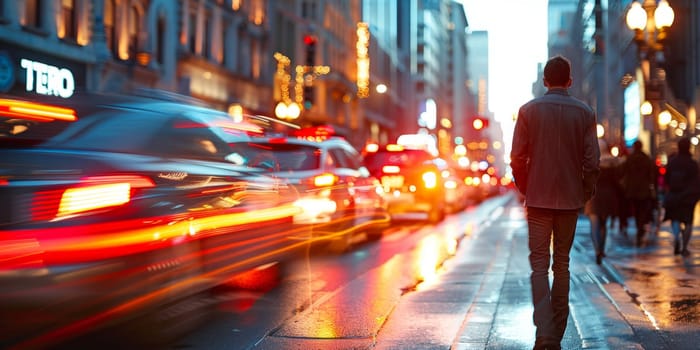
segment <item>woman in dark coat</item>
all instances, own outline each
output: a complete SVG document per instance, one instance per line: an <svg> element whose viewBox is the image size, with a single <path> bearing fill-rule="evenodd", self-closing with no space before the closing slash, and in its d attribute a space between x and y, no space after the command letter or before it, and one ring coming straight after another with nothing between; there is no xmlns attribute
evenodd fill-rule
<svg viewBox="0 0 700 350"><path fill-rule="evenodd" d="M619 215L619 210L620 206L619 202L621 191L620 180L621 176L620 163L620 159L611 155L608 147L604 140L600 139L598 141L600 152L600 172L595 189L595 193L591 200L586 204L585 211L589 218L591 223L591 236L596 254L596 263L601 265L603 256L605 258L605 248L607 236L607 221Z"/></svg>
<svg viewBox="0 0 700 350"><path fill-rule="evenodd" d="M692 159L690 152L690 142L688 138L682 138L678 143L678 153L669 160L664 178L666 189L666 193L664 201L665 215L663 220L671 220L671 227L674 238L674 254L690 255L688 247L692 232L694 209L698 198L698 163ZM679 234L682 234L682 242L679 238Z"/></svg>

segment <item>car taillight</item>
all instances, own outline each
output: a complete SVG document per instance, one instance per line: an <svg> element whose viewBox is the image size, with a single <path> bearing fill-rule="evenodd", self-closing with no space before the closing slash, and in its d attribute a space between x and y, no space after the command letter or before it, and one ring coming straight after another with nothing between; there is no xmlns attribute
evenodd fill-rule
<svg viewBox="0 0 700 350"><path fill-rule="evenodd" d="M333 174L325 173L327 174L322 174L314 177L313 182L315 186L320 187L331 186L335 184L337 180L337 177Z"/></svg>
<svg viewBox="0 0 700 350"><path fill-rule="evenodd" d="M56 217L62 217L101 208L121 205L130 202L131 185L127 183L117 183L115 184L107 184L67 189L62 195Z"/></svg>
<svg viewBox="0 0 700 350"><path fill-rule="evenodd" d="M128 203L131 199L132 189L151 187L155 186L151 179L143 176L117 175L113 176L89 177L81 179L81 183L75 186L64 189L40 192L35 194L34 204L32 210L32 219L37 220L49 220L58 219L99 209L114 207Z"/></svg>
<svg viewBox="0 0 700 350"><path fill-rule="evenodd" d="M435 188L437 185L437 175L435 172L431 171L427 171L422 174L422 179L426 188Z"/></svg>
<svg viewBox="0 0 700 350"><path fill-rule="evenodd" d="M396 174L400 172L400 167L398 166L390 165L386 165L382 167L382 172L386 174Z"/></svg>

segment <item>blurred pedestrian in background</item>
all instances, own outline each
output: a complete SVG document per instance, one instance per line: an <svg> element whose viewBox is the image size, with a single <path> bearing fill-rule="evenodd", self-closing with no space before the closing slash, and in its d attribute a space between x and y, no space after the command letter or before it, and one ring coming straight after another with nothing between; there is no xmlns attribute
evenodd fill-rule
<svg viewBox="0 0 700 350"><path fill-rule="evenodd" d="M544 67L544 85L548 88L545 95L530 101L520 108L514 131L511 155L511 165L516 186L525 197L528 226L529 261L531 269L530 277L533 307L533 321L536 327L536 340L534 349L561 349L561 341L565 332L569 311L570 272L569 268L570 254L579 213L593 194L599 170L599 151L596 135L596 115L589 106L569 95L568 89L572 84L570 63L565 57L557 56L550 59ZM553 282L550 289L549 273L551 264ZM553 245L553 256L549 248Z"/></svg>
<svg viewBox="0 0 700 350"><path fill-rule="evenodd" d="M627 231L631 211L625 193L625 189L623 185L624 165L628 155L628 148L623 146L619 148L619 152L617 164L618 181L617 192L616 196L618 205L613 222L617 220L617 225L618 231L623 237L627 238Z"/></svg>
<svg viewBox="0 0 700 350"><path fill-rule="evenodd" d="M653 204L656 200L655 187L656 180L655 175L655 165L651 158L642 149L642 143L638 140L633 143L633 150L628 156L623 166L622 182L624 189L625 197L628 202L628 207L631 211L630 214L634 217L636 229L636 245L642 247L648 226L652 217Z"/></svg>
<svg viewBox="0 0 700 350"><path fill-rule="evenodd" d="M586 203L585 213L589 218L591 225L591 236L596 255L596 263L601 265L605 252L608 220L612 221L618 215L620 208L619 199L621 192L621 187L620 182L621 176L620 159L611 154L607 144L603 139L598 139L598 144L600 151L600 173L596 183L595 193L591 200Z"/></svg>
<svg viewBox="0 0 700 350"><path fill-rule="evenodd" d="M666 169L666 173L664 177L665 189L664 203L665 213L664 220L670 220L672 233L674 237L674 255L681 254L688 257L690 254L688 247L692 233L695 206L700 197L700 179L698 176L698 163L692 159L690 151L690 141L687 137L678 141L678 153L669 159Z"/></svg>

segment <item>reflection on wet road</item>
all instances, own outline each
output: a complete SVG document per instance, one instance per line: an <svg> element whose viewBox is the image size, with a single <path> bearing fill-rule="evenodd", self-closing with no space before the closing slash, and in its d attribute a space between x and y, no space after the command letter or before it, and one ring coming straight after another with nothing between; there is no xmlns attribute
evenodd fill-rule
<svg viewBox="0 0 700 350"><path fill-rule="evenodd" d="M670 230L670 221L663 222L657 235L649 235L646 245L640 248L634 246L633 238L635 234L633 229L626 237L613 228L609 234L606 259L619 275L632 298L636 301L651 323L658 329L666 330L675 329L697 329L700 324L700 240L697 236L700 224L700 206L696 208L694 228L696 236L691 239L690 249L692 253L688 258L673 254L673 236Z"/></svg>

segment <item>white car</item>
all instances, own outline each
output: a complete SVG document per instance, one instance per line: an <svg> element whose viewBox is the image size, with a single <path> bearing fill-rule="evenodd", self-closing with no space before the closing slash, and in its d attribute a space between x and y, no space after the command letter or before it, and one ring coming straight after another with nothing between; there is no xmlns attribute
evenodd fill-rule
<svg viewBox="0 0 700 350"><path fill-rule="evenodd" d="M330 250L341 252L347 250L354 243L365 238L378 238L390 222L386 201L379 181L371 175L362 162L361 154L343 138L329 135L328 129L313 128L308 130L302 130L291 136L276 136L254 137L249 140L231 144L248 166L267 169L269 174L283 178L299 191L298 200L294 203L303 210L293 218L296 225L309 225L313 240L330 243Z"/></svg>

